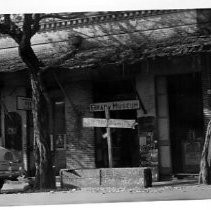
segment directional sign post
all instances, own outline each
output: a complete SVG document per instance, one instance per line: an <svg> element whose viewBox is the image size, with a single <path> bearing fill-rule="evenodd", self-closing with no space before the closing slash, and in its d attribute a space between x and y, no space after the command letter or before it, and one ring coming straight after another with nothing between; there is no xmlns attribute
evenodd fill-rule
<svg viewBox="0 0 211 210"><path fill-rule="evenodd" d="M137 100L133 100L131 101L123 101L115 102L101 103L91 104L90 107L90 111L94 112L99 111L105 111L105 115L106 119L96 118L83 118L83 126L86 127L105 127L106 129L106 134L103 135L104 138L107 138L108 152L109 167L112 168L112 162L113 164L112 157L112 145L111 128L130 128L134 129L136 124L137 124L135 120L115 119L110 119L110 114L109 110L119 110L134 109L138 109L139 107L139 101Z"/></svg>

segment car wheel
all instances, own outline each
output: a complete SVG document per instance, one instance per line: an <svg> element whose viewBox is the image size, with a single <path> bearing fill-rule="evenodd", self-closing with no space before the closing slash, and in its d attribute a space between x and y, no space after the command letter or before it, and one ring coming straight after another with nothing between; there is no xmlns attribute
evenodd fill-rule
<svg viewBox="0 0 211 210"><path fill-rule="evenodd" d="M0 190L2 188L4 184L4 180L2 179L0 179Z"/></svg>

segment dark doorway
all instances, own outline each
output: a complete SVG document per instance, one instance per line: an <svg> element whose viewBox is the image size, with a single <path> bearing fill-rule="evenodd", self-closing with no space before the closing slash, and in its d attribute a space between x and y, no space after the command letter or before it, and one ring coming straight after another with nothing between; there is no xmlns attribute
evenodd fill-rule
<svg viewBox="0 0 211 210"><path fill-rule="evenodd" d="M111 128L112 145L113 167L133 167L137 166L139 162L138 158L138 154L139 149L138 144L137 131L138 130L134 129ZM122 80L120 81L102 81L94 84L94 88L95 92L94 101L97 103L102 102L121 101L128 100L132 100L136 99L136 94L134 90L134 83L131 82L131 80ZM102 137L106 132L106 128L95 128L96 144L96 167L108 167L108 154L107 139ZM116 111L110 111L110 118L115 119L136 119L136 110L120 110ZM105 118L105 112L96 112L95 115L96 118Z"/></svg>
<svg viewBox="0 0 211 210"><path fill-rule="evenodd" d="M201 77L199 73L192 73L194 74L178 75L170 76L167 78L168 84L169 113L170 119L170 135L171 143L172 165L173 173L198 173L202 143L203 141L203 122L201 84Z"/></svg>
<svg viewBox="0 0 211 210"><path fill-rule="evenodd" d="M113 167L133 167L138 166L138 151L137 130L133 129L113 128L111 128L112 145ZM106 138L103 138L103 134L107 133L105 128L95 128L97 147L97 152L96 161L97 167L108 167L108 151L107 142ZM109 116L113 119L135 119L136 117L136 111L132 110L124 110L120 111L111 111ZM101 118L105 118L104 112L99 115L99 113L98 112L98 117Z"/></svg>
<svg viewBox="0 0 211 210"><path fill-rule="evenodd" d="M136 134L136 130L134 129L123 129L119 128L117 129L112 129L112 145L113 159L113 163L114 167L131 167L136 166L136 155L138 146L137 143ZM110 116L114 119L135 119L136 117L136 111L132 110L126 110L122 111L113 111Z"/></svg>

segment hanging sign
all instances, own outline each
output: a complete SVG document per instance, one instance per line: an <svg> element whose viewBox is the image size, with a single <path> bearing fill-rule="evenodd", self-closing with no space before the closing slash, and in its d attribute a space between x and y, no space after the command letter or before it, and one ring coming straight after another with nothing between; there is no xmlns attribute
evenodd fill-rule
<svg viewBox="0 0 211 210"><path fill-rule="evenodd" d="M112 119L106 120L108 119L94 118L83 118L83 126L86 127L102 127L119 128L134 128L135 124L136 126L136 121L134 120L116 119Z"/></svg>
<svg viewBox="0 0 211 210"><path fill-rule="evenodd" d="M32 108L32 99L30 98L19 96L17 98L17 109L20 110L31 110Z"/></svg>
<svg viewBox="0 0 211 210"><path fill-rule="evenodd" d="M109 110L124 110L139 109L140 107L140 105L139 100L129 100L125 101L116 101L112 102L98 103L90 104L90 111L93 112L101 111L105 111L106 107Z"/></svg>

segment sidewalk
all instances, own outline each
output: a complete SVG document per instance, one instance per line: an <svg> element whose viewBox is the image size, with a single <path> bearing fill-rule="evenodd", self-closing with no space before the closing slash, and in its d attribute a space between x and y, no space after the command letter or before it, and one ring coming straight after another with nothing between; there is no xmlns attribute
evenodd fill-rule
<svg viewBox="0 0 211 210"><path fill-rule="evenodd" d="M3 186L1 190L1 193L23 193L27 191L30 188L28 179L21 179L18 181L11 181L7 180ZM153 182L152 184L152 188L165 187L183 185L192 185L197 184L197 179L195 178L186 178L182 179L176 179L165 181ZM100 191L113 190L113 191L117 190L117 191L121 190L122 191L127 189L121 188L118 189L114 188L106 188L100 187L102 188L96 188L90 189L92 188L86 188L89 189L91 191ZM56 183L57 189L61 191L62 190L60 187L60 177L56 177ZM135 188L132 190L140 189L139 187ZM129 189L131 190L133 189Z"/></svg>
<svg viewBox="0 0 211 210"><path fill-rule="evenodd" d="M179 183L177 180L170 183L166 182L153 183L153 187L149 188L123 189L125 188L114 189L116 188L104 188L94 189L88 188L80 190L59 191L55 191L34 193L27 193L5 194L0 195L0 206L29 205L37 205L72 204L95 203L118 202L128 202L151 201L156 201L179 200L190 200L211 199L211 186L203 185L199 185L193 180L179 180Z"/></svg>

